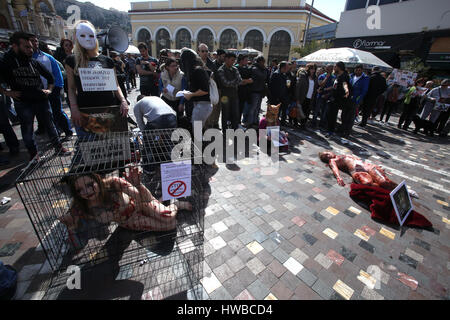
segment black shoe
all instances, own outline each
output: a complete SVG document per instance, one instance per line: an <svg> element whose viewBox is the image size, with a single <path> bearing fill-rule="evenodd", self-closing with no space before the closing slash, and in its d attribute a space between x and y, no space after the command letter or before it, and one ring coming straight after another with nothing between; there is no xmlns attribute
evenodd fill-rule
<svg viewBox="0 0 450 320"><path fill-rule="evenodd" d="M0 166L7 165L11 162L7 159L8 158L3 157L0 157Z"/></svg>
<svg viewBox="0 0 450 320"><path fill-rule="evenodd" d="M43 130L37 129L39 130L37 130L34 132L36 136L37 135L41 135L45 134L45 131Z"/></svg>
<svg viewBox="0 0 450 320"><path fill-rule="evenodd" d="M14 156L20 153L20 148L18 147L13 147L15 148L11 148L9 152L11 156Z"/></svg>

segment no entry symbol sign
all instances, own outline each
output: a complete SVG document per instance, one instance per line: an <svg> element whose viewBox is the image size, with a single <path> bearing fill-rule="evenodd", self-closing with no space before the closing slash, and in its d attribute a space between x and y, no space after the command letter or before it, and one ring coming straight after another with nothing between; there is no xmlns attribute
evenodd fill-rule
<svg viewBox="0 0 450 320"><path fill-rule="evenodd" d="M182 181L175 181L170 184L168 188L168 192L170 196L177 198L177 197L181 197L186 191L186 184Z"/></svg>
<svg viewBox="0 0 450 320"><path fill-rule="evenodd" d="M191 175L192 167L190 162L176 162L172 163L165 163L161 164L162 195L164 201L178 198L183 197L187 197L191 196Z"/></svg>

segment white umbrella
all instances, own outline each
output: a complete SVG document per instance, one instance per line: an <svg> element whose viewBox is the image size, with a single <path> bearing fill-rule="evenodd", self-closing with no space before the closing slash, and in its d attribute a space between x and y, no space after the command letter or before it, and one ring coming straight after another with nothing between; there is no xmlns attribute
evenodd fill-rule
<svg viewBox="0 0 450 320"><path fill-rule="evenodd" d="M124 52L127 54L129 53L132 54L140 54L140 53L139 49L135 46L133 45L129 45L128 49Z"/></svg>
<svg viewBox="0 0 450 320"><path fill-rule="evenodd" d="M353 67L359 64L363 64L364 68L370 68L376 66L383 68L383 69L392 70L393 68L382 60L377 57L373 54L369 52L351 48L345 48L341 48L321 49L309 55L304 57L297 60L297 64L301 64L313 62L313 63L320 64L335 63L341 61L345 63L349 67Z"/></svg>

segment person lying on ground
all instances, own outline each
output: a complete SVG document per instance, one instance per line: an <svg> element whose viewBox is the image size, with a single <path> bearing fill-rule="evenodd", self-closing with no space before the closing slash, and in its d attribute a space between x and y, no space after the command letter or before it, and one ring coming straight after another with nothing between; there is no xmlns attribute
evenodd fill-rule
<svg viewBox="0 0 450 320"><path fill-rule="evenodd" d="M334 175L336 178L339 185L344 186L346 185L340 174L340 170L345 172L351 175L355 183L373 186L377 186L390 191L396 188L398 184L390 180L384 170L379 166L369 162L370 161L364 161L353 155L335 155L332 151L319 152L319 156L321 160L329 165L332 170ZM409 190L412 197L417 197L417 193L412 190Z"/></svg>

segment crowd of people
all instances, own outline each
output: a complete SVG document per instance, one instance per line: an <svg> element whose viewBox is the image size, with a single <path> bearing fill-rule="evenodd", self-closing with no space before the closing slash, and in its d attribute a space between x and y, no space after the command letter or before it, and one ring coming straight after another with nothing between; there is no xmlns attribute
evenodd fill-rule
<svg viewBox="0 0 450 320"><path fill-rule="evenodd" d="M138 44L139 57L111 51L100 53L95 34L95 30L89 22L78 24L74 41L67 39L61 40L60 47L52 54L46 45L35 36L21 32L14 33L10 40L11 48L1 57L0 68L2 77L0 126L12 156L19 152L19 142L10 124L20 124L24 143L31 159L37 156L35 135L48 134L56 148L62 152L67 152L61 142L63 138L72 136L74 129L79 137L88 134L82 127L83 114L90 108L120 104L120 112L124 119L128 116L129 102L128 95L133 89L140 90L140 101L145 97L156 97L162 100L146 99L140 102L135 112L139 126L143 129L173 126L191 128L193 121L201 121L204 128L239 129L259 128L262 101L266 96L268 105L280 105L278 115L279 125L300 130L308 128L321 131L328 138L338 135L344 138L349 137L355 124L368 130L367 124L374 124L377 115L381 125L387 124L393 112L402 111L397 127L406 131L415 122L415 133L422 129L425 134L447 136L449 129L449 108L448 79L442 80L440 86L434 87L434 82L421 78L408 88L402 87L377 67L367 71L360 64L350 70L341 62L320 67L311 63L300 67L294 62L272 60L270 66L266 66L266 59L261 55L251 59L247 54L238 54L220 49L212 54L206 44L200 44L196 51L185 48L176 53L164 48L157 58L150 56L148 46L143 43ZM79 68L114 68L117 79L117 90L97 92L84 91L79 74ZM71 113L71 121L63 108L63 99L69 105ZM34 130L34 116L38 121L38 129ZM217 88L217 92L210 93L211 88ZM137 89L137 76L140 81ZM144 125L144 118L149 126ZM1 159L4 164L8 159Z"/></svg>

